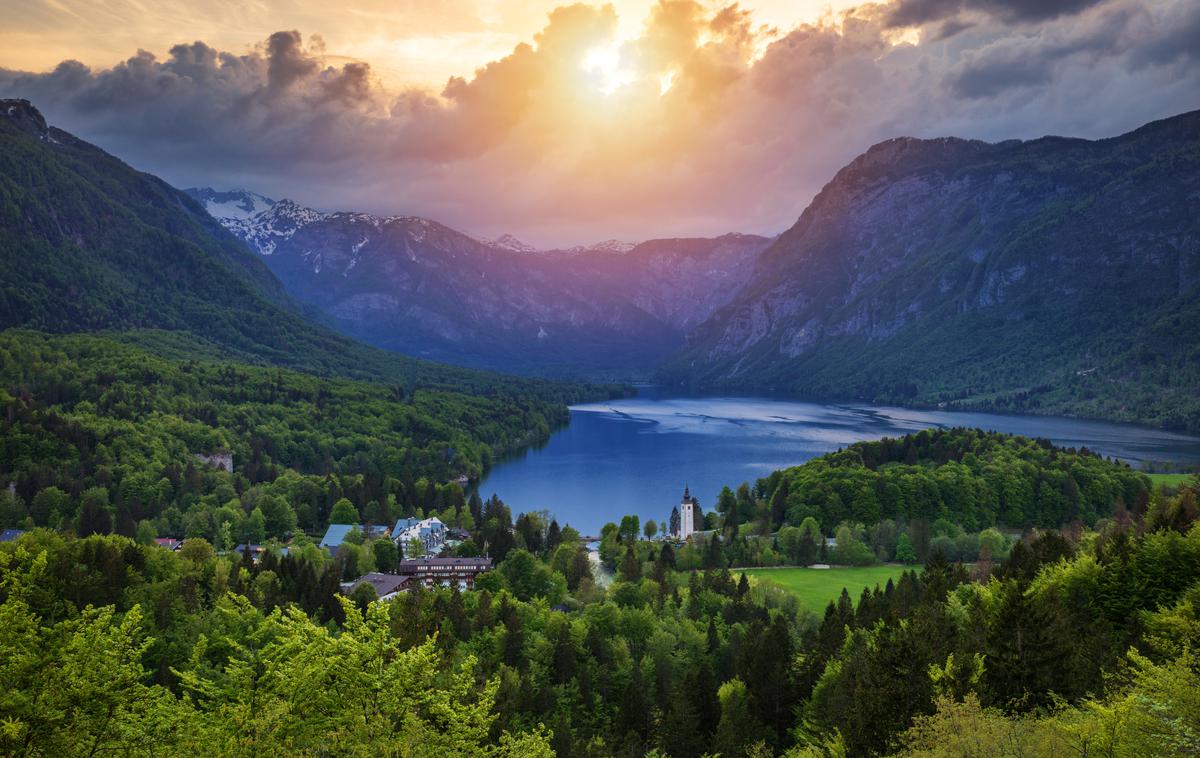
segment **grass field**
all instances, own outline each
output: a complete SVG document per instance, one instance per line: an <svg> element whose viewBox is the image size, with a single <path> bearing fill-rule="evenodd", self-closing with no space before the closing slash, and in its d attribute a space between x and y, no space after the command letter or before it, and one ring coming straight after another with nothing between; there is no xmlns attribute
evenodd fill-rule
<svg viewBox="0 0 1200 758"><path fill-rule="evenodd" d="M769 581L785 587L799 598L802 605L817 614L823 613L827 604L840 596L842 589L846 588L856 604L864 586L885 585L889 577L897 582L906 567L898 565L884 565L880 566L817 569L796 567L737 569L734 574L746 573L751 578Z"/></svg>
<svg viewBox="0 0 1200 758"><path fill-rule="evenodd" d="M1153 473L1148 475L1156 486L1171 487L1175 487L1188 481L1196 475L1189 473Z"/></svg>

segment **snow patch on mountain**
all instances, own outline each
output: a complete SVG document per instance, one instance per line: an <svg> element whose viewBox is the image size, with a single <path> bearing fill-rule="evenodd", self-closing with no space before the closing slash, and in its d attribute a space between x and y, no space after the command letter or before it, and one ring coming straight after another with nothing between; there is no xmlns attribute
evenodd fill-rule
<svg viewBox="0 0 1200 758"><path fill-rule="evenodd" d="M521 253L534 253L539 252L539 249L522 241L511 234L504 234L499 237L485 243L491 248Z"/></svg>
<svg viewBox="0 0 1200 758"><path fill-rule="evenodd" d="M184 191L201 203L209 214L220 221L228 219L245 220L269 209L276 204L274 200L260 194L240 189L225 191L218 191L211 188L190 188Z"/></svg>
<svg viewBox="0 0 1200 758"><path fill-rule="evenodd" d="M248 218L243 219L227 218L218 220L228 229L262 255L269 255L274 252L279 242L290 238L299 230L307 225L327 218L327 214L302 206L290 200L285 199L276 203L269 208Z"/></svg>
<svg viewBox="0 0 1200 758"><path fill-rule="evenodd" d="M639 243L611 239L590 245L582 245L569 248L563 252L574 254L598 252L605 252L619 254L627 253L635 248Z"/></svg>

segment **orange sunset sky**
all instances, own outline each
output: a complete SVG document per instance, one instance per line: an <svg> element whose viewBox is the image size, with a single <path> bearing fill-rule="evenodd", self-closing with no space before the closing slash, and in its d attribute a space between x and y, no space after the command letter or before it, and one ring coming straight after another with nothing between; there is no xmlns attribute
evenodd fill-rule
<svg viewBox="0 0 1200 758"><path fill-rule="evenodd" d="M876 141L900 135L998 139L1058 133L1092 137L1111 135L1200 104L1193 30L1200 33L1200 4L1179 0L903 0L872 4L760 0L735 5L673 0L578 4L489 0L317 1L0 0L0 97L29 97L55 123L180 186L243 187L322 208L425 215L484 237L509 232L539 245L740 231L774 234L789 225L834 172Z"/></svg>

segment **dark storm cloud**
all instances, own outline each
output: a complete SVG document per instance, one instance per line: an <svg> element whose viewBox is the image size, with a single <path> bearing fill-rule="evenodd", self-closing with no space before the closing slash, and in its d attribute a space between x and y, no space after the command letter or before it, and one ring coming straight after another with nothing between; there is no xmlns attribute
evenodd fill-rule
<svg viewBox="0 0 1200 758"><path fill-rule="evenodd" d="M1140 46L1132 52L1131 59L1132 64L1139 67L1175 64L1181 62L1193 64L1200 62L1200 2L1180 3L1167 12L1164 33Z"/></svg>
<svg viewBox="0 0 1200 758"><path fill-rule="evenodd" d="M1048 84L1055 80L1057 67L1073 59L1092 65L1102 58L1121 54L1131 49L1140 49L1137 38L1145 31L1137 28L1147 17L1136 8L1111 7L1102 10L1071 26L1070 30L1044 30L1038 33L1001 39L979 49L964 54L962 62L950 72L949 80L952 91L959 96L967 98L989 98L999 96L1008 90Z"/></svg>
<svg viewBox="0 0 1200 758"><path fill-rule="evenodd" d="M887 14L887 24L893 28L916 26L955 18L965 13L974 13L986 15L1008 22L1037 22L1077 13L1102 3L1107 0L900 0L891 6Z"/></svg>

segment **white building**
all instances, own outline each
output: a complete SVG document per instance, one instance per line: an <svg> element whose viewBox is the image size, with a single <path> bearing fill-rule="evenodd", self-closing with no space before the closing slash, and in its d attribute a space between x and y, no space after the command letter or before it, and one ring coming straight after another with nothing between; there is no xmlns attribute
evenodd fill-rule
<svg viewBox="0 0 1200 758"><path fill-rule="evenodd" d="M703 523L698 499L692 496L686 484L679 510L680 515L678 539L686 539L691 534L699 530Z"/></svg>
<svg viewBox="0 0 1200 758"><path fill-rule="evenodd" d="M436 517L432 517L422 520L408 518L398 520L392 531L392 537L401 553L402 557L414 557L407 554L414 539L420 543L425 553L430 554L439 552L447 538L447 526Z"/></svg>

